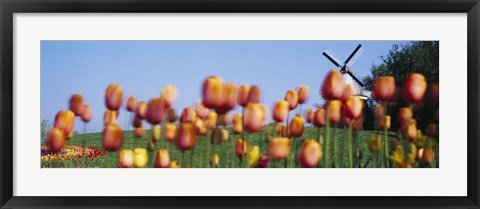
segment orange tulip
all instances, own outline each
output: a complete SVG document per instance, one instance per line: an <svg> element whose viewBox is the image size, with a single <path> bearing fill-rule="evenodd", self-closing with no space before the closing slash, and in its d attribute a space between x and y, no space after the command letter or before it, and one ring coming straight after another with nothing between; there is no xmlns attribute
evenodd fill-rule
<svg viewBox="0 0 480 209"><path fill-rule="evenodd" d="M153 125L151 131L153 140L155 141L159 141L161 137L161 127L158 125Z"/></svg>
<svg viewBox="0 0 480 209"><path fill-rule="evenodd" d="M363 101L358 97L354 96L350 96L345 102L345 108L344 106L345 116L351 119L355 119L359 117L362 113L363 105Z"/></svg>
<svg viewBox="0 0 480 209"><path fill-rule="evenodd" d="M324 108L320 108L315 111L315 112L313 120L313 124L317 127L324 127L326 124L326 112Z"/></svg>
<svg viewBox="0 0 480 209"><path fill-rule="evenodd" d="M223 80L220 78L216 76L210 76L204 81L203 86L202 92L203 96L203 103L205 107L213 109L218 108L222 105L223 99L223 93L224 87Z"/></svg>
<svg viewBox="0 0 480 209"><path fill-rule="evenodd" d="M307 86L301 85L303 86L299 86L298 91L298 103L301 104L302 104L308 101L309 97L310 88Z"/></svg>
<svg viewBox="0 0 480 209"><path fill-rule="evenodd" d="M178 129L178 138L176 142L177 147L182 150L186 150L191 149L195 146L196 142L196 131L194 125L190 123L180 123Z"/></svg>
<svg viewBox="0 0 480 209"><path fill-rule="evenodd" d="M192 108L184 108L180 118L180 122L183 123L194 123L194 122L196 118L196 111Z"/></svg>
<svg viewBox="0 0 480 209"><path fill-rule="evenodd" d="M153 125L156 125L162 122L164 118L166 110L165 105L165 100L162 98L154 98L150 100L147 107L147 111L146 118L149 123Z"/></svg>
<svg viewBox="0 0 480 209"><path fill-rule="evenodd" d="M341 107L342 105L340 101L338 100L330 100L328 103L328 111L329 115L330 123L335 124L341 121ZM354 106L357 107L359 106Z"/></svg>
<svg viewBox="0 0 480 209"><path fill-rule="evenodd" d="M103 132L102 144L105 149L109 151L118 151L121 147L123 143L123 133L120 127L116 124L109 124L104 127Z"/></svg>
<svg viewBox="0 0 480 209"><path fill-rule="evenodd" d="M222 104L220 107L216 108L217 113L222 114L224 114L233 109L237 104L237 85L232 83L229 83L224 85L223 95L222 100Z"/></svg>
<svg viewBox="0 0 480 209"><path fill-rule="evenodd" d="M420 163L422 166L426 166L430 165L433 161L435 157L435 152L430 148L423 148L423 152L420 159Z"/></svg>
<svg viewBox="0 0 480 209"><path fill-rule="evenodd" d="M342 73L338 71L334 70L333 70L329 72L322 85L321 92L322 95L324 99L329 100L337 100L342 98L345 83L342 76Z"/></svg>
<svg viewBox="0 0 480 209"><path fill-rule="evenodd" d="M68 110L63 110L58 112L55 118L54 126L55 128L59 128L64 131L65 136L67 139L71 137L73 134L75 118L75 114L72 111Z"/></svg>
<svg viewBox="0 0 480 209"><path fill-rule="evenodd" d="M226 126L230 125L232 122L232 118L230 114L226 113L227 114L223 114L219 115L217 122L217 125Z"/></svg>
<svg viewBox="0 0 480 209"><path fill-rule="evenodd" d="M399 122L401 126L406 126L408 122L412 117L412 109L410 108L400 108L399 111Z"/></svg>
<svg viewBox="0 0 480 209"><path fill-rule="evenodd" d="M171 161L168 167L169 168L180 168L180 164L179 163L175 161Z"/></svg>
<svg viewBox="0 0 480 209"><path fill-rule="evenodd" d="M177 125L172 123L166 123L164 127L164 136L167 141L174 141L176 139L177 133Z"/></svg>
<svg viewBox="0 0 480 209"><path fill-rule="evenodd" d="M271 139L269 145L269 151L270 155L273 159L278 160L288 158L290 151L291 148L290 141L288 138L284 137L275 137Z"/></svg>
<svg viewBox="0 0 480 209"><path fill-rule="evenodd" d="M80 116L83 114L84 108L83 100L83 96L79 94L73 94L70 99L69 104L69 108L75 115L76 116Z"/></svg>
<svg viewBox="0 0 480 209"><path fill-rule="evenodd" d="M170 162L170 158L169 151L165 149L159 149L156 155L155 160L154 166L157 168L166 168L169 166Z"/></svg>
<svg viewBox="0 0 480 209"><path fill-rule="evenodd" d="M232 130L234 134L238 134L242 133L243 129L243 125L242 123L243 117L239 114L235 114L233 118L233 125Z"/></svg>
<svg viewBox="0 0 480 209"><path fill-rule="evenodd" d="M66 142L66 136L64 132L65 131L60 128L57 128L55 127L51 129L50 130L47 135L47 143L50 148L53 152L57 152L61 150L65 144Z"/></svg>
<svg viewBox="0 0 480 209"><path fill-rule="evenodd" d="M375 79L374 90L374 95L375 99L383 101L386 101L394 99L396 91L395 90L395 82L394 77L390 76L380 76Z"/></svg>
<svg viewBox="0 0 480 209"><path fill-rule="evenodd" d="M437 83L433 83L429 85L428 90L428 97L429 99L434 101L438 101L439 97L439 84Z"/></svg>
<svg viewBox="0 0 480 209"><path fill-rule="evenodd" d="M229 132L227 130L223 129L214 129L214 130L211 136L211 143L215 143L218 144L222 142L228 141L229 136Z"/></svg>
<svg viewBox="0 0 480 209"><path fill-rule="evenodd" d="M126 150L124 149L119 152L118 162L118 166L121 168L131 168L133 165L134 158L134 154L132 150Z"/></svg>
<svg viewBox="0 0 480 209"><path fill-rule="evenodd" d="M341 100L343 102L351 96L352 96L354 87L353 89L352 85L348 84L345 84L344 87Z"/></svg>
<svg viewBox="0 0 480 209"><path fill-rule="evenodd" d="M246 140L238 139L235 142L235 152L237 156L237 157L241 158L247 154L248 144Z"/></svg>
<svg viewBox="0 0 480 209"><path fill-rule="evenodd" d="M207 129L204 121L199 118L198 117L195 121L195 125L197 134L199 135L203 135L207 134Z"/></svg>
<svg viewBox="0 0 480 209"><path fill-rule="evenodd" d="M122 101L122 87L118 84L110 84L107 88L105 94L105 101L106 107L110 110L117 110L121 107Z"/></svg>
<svg viewBox="0 0 480 209"><path fill-rule="evenodd" d="M407 126L403 126L403 130L404 136L408 138L408 140L412 141L416 141L415 140L417 136L417 132L416 121L415 119L410 119L406 125Z"/></svg>
<svg viewBox="0 0 480 209"><path fill-rule="evenodd" d="M92 110L91 106L87 105L84 105L83 110L83 112L81 116L81 120L86 123L90 122L92 118Z"/></svg>
<svg viewBox="0 0 480 209"><path fill-rule="evenodd" d="M134 130L134 134L136 138L141 138L145 136L146 134L146 132L142 126L138 127L137 126Z"/></svg>
<svg viewBox="0 0 480 209"><path fill-rule="evenodd" d="M296 115L291 121L289 125L289 135L292 137L299 137L303 134L304 130L304 120L300 115Z"/></svg>
<svg viewBox="0 0 480 209"><path fill-rule="evenodd" d="M170 122L175 122L177 118L175 109L171 108L170 107L167 111L167 120Z"/></svg>
<svg viewBox="0 0 480 209"><path fill-rule="evenodd" d="M207 127L211 129L215 128L217 123L217 115L218 117L217 113L213 112L212 112L210 113L209 114L207 120Z"/></svg>
<svg viewBox="0 0 480 209"><path fill-rule="evenodd" d="M384 106L380 104L378 105L376 105L375 108L375 117L378 119L383 117L385 113L384 110Z"/></svg>
<svg viewBox="0 0 480 209"><path fill-rule="evenodd" d="M207 118L210 111L209 109L204 106L202 102L198 100L196 103L196 108L197 116L202 119L205 120Z"/></svg>
<svg viewBox="0 0 480 209"><path fill-rule="evenodd" d="M127 105L126 107L127 111L132 112L136 109L136 98L135 96L132 96L128 97L127 101Z"/></svg>
<svg viewBox="0 0 480 209"><path fill-rule="evenodd" d="M257 132L261 130L263 126L263 121L265 118L263 111L262 105L257 103L249 103L246 108L245 111L245 129L250 132L253 133Z"/></svg>
<svg viewBox="0 0 480 209"><path fill-rule="evenodd" d="M117 120L119 113L118 111L109 110L107 109L104 114L104 125L113 124L117 124Z"/></svg>
<svg viewBox="0 0 480 209"><path fill-rule="evenodd" d="M278 122L282 122L286 119L290 109L290 105L287 101L283 100L280 100L276 102L273 109L273 119Z"/></svg>
<svg viewBox="0 0 480 209"><path fill-rule="evenodd" d="M391 119L392 118L388 115L386 116L380 117L378 121L380 130L390 129Z"/></svg>
<svg viewBox="0 0 480 209"><path fill-rule="evenodd" d="M316 166L320 160L323 154L321 146L316 140L311 139L307 139L303 144L300 154L300 164L304 167L310 168Z"/></svg>
<svg viewBox="0 0 480 209"><path fill-rule="evenodd" d="M281 128L281 136L284 137L289 137L288 130L288 128L284 125L282 125Z"/></svg>
<svg viewBox="0 0 480 209"><path fill-rule="evenodd" d="M261 91L259 87L255 85L250 88L247 101L249 101L246 103L260 103Z"/></svg>
<svg viewBox="0 0 480 209"><path fill-rule="evenodd" d="M413 103L416 103L421 101L425 93L427 84L425 78L422 74L416 73L411 73L407 78L404 85L403 91L403 95L404 99Z"/></svg>
<svg viewBox="0 0 480 209"><path fill-rule="evenodd" d="M310 108L309 107L306 111L306 116L305 116L307 120L307 123L313 123L313 118L314 120L315 113L314 109Z"/></svg>
<svg viewBox="0 0 480 209"><path fill-rule="evenodd" d="M148 105L146 102L139 102L137 105L136 112L136 116L137 114L140 119L145 119L147 115L147 111Z"/></svg>
<svg viewBox="0 0 480 209"><path fill-rule="evenodd" d="M176 90L174 86L170 85L168 86L166 86L162 89L161 96L165 101L165 106L166 108L170 108L173 104L176 96Z"/></svg>
<svg viewBox="0 0 480 209"><path fill-rule="evenodd" d="M238 96L237 100L239 105L243 107L244 107L248 104L248 100L250 89L251 87L248 85L243 85L239 87Z"/></svg>
<svg viewBox="0 0 480 209"><path fill-rule="evenodd" d="M220 159L218 154L213 154L215 155L210 156L210 165L213 167L218 167L219 165Z"/></svg>
<svg viewBox="0 0 480 209"><path fill-rule="evenodd" d="M299 100L298 93L298 92L294 90L288 90L285 96L284 100L288 102L289 106L289 109L292 110L296 108L298 104L298 98Z"/></svg>

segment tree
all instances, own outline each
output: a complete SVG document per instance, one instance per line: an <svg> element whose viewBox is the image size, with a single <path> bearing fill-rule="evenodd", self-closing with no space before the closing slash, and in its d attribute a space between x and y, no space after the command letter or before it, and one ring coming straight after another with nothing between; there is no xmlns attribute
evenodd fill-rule
<svg viewBox="0 0 480 209"><path fill-rule="evenodd" d="M48 129L49 129L51 125L50 121L46 119L42 119L41 122L41 140L44 141L45 141L48 133Z"/></svg>
<svg viewBox="0 0 480 209"><path fill-rule="evenodd" d="M366 89L373 89L374 81L377 76L393 76L397 86L402 87L408 75L414 72L420 73L424 75L428 83L439 83L439 41L414 41L401 45L394 45L386 56L380 56L382 63L374 65L370 68L371 75L364 77L363 79ZM426 123L431 122L432 114L439 107L429 104L424 107L423 111L418 113L416 119L420 126L425 126ZM400 101L398 105L401 106L407 106L406 101ZM392 119L396 118L396 113L395 111L391 113ZM398 120L392 120L392 122L396 122ZM392 123L395 127L397 124Z"/></svg>

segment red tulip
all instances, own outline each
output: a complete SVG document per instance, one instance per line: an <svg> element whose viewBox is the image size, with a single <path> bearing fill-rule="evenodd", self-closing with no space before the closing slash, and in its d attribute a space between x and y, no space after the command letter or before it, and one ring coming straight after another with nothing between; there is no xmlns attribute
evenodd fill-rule
<svg viewBox="0 0 480 209"><path fill-rule="evenodd" d="M184 108L180 118L180 122L183 123L194 123L195 120L197 116L196 115L196 111L192 108Z"/></svg>
<svg viewBox="0 0 480 209"><path fill-rule="evenodd" d="M106 107L110 110L117 110L121 107L122 101L122 88L120 85L116 84L112 84L108 86L105 93L105 101Z"/></svg>
<svg viewBox="0 0 480 209"><path fill-rule="evenodd" d="M286 119L290 109L290 105L287 101L283 100L280 100L276 102L273 109L273 119L278 122L282 122Z"/></svg>
<svg viewBox="0 0 480 209"><path fill-rule="evenodd" d="M435 157L435 152L430 148L424 148L423 151L423 153L420 160L420 164L423 166L425 166L430 165L433 161Z"/></svg>
<svg viewBox="0 0 480 209"><path fill-rule="evenodd" d="M165 106L167 109L171 107L173 105L176 95L176 90L174 86L170 85L168 86L166 86L162 89L161 96L164 100L165 102Z"/></svg>
<svg viewBox="0 0 480 209"><path fill-rule="evenodd" d="M248 98L250 90L251 87L247 85L243 85L239 87L238 96L238 104L243 107L245 107L248 103Z"/></svg>
<svg viewBox="0 0 480 209"><path fill-rule="evenodd" d="M299 102L298 103L299 98L298 96L298 92L294 90L288 90L285 96L284 100L288 102L289 106L289 109L292 110L296 108Z"/></svg>
<svg viewBox="0 0 480 209"><path fill-rule="evenodd" d="M249 101L246 103L260 103L261 91L259 87L255 85L250 88L247 101Z"/></svg>
<svg viewBox="0 0 480 209"><path fill-rule="evenodd" d="M154 98L150 100L147 107L147 112L146 117L147 121L153 125L156 125L162 122L164 118L166 110L165 101L163 98Z"/></svg>
<svg viewBox="0 0 480 209"><path fill-rule="evenodd" d="M140 119L140 117L136 114L132 122L133 127L136 128L142 127L143 123L142 125L142 119Z"/></svg>
<svg viewBox="0 0 480 209"><path fill-rule="evenodd" d="M421 101L425 93L427 84L425 78L422 74L416 73L411 73L407 78L404 85L403 94L404 99L413 103L416 103Z"/></svg>
<svg viewBox="0 0 480 209"><path fill-rule="evenodd" d="M309 97L310 88L307 86L306 86L303 85L298 88L298 103L302 104L308 101Z"/></svg>
<svg viewBox="0 0 480 209"><path fill-rule="evenodd" d="M210 111L209 109L205 107L201 101L197 101L196 104L196 108L197 116L202 119L205 120L207 118Z"/></svg>
<svg viewBox="0 0 480 209"><path fill-rule="evenodd" d="M289 135L292 137L299 137L303 134L304 130L304 120L301 116L297 115L292 119L290 124L289 125Z"/></svg>
<svg viewBox="0 0 480 209"><path fill-rule="evenodd" d="M65 144L66 142L66 136L64 132L65 131L60 128L57 128L55 127L51 129L50 130L47 135L47 143L50 148L53 152L57 152L61 150Z"/></svg>
<svg viewBox="0 0 480 209"><path fill-rule="evenodd" d="M320 160L323 154L322 151L321 145L315 140L311 139L307 139L303 144L300 154L300 164L304 167L310 168L316 166Z"/></svg>
<svg viewBox="0 0 480 209"><path fill-rule="evenodd" d="M222 105L223 99L223 93L224 87L223 80L220 78L216 76L210 76L204 81L203 86L202 92L203 96L203 103L205 107L213 109L218 108Z"/></svg>
<svg viewBox="0 0 480 209"><path fill-rule="evenodd" d="M241 139L237 139L235 142L235 152L237 156L237 157L241 158L247 154L248 145L247 141Z"/></svg>
<svg viewBox="0 0 480 209"><path fill-rule="evenodd" d="M379 100L386 101L394 99L396 91L395 90L395 81L393 77L391 76L380 76L375 79L374 90L374 95L375 99Z"/></svg>
<svg viewBox="0 0 480 209"><path fill-rule="evenodd" d="M345 112L345 116L351 119L355 119L359 117L362 113L363 105L363 101L358 97L354 96L350 96L345 102L344 110Z"/></svg>
<svg viewBox="0 0 480 209"><path fill-rule="evenodd" d="M84 110L83 107L84 109L83 99L82 95L78 94L73 94L70 99L69 104L69 108L75 115L76 116L81 116Z"/></svg>
<svg viewBox="0 0 480 209"><path fill-rule="evenodd" d="M68 140L73 134L74 126L75 119L75 116L73 112L69 110L63 110L58 112L55 118L54 126L55 128L59 128L64 131L65 136Z"/></svg>
<svg viewBox="0 0 480 209"><path fill-rule="evenodd" d="M105 149L109 151L118 151L121 147L123 143L123 133L120 127L116 124L107 124L103 130L103 133L102 144Z"/></svg>
<svg viewBox="0 0 480 209"><path fill-rule="evenodd" d="M224 88L223 92L222 103L220 106L221 107L216 108L217 113L222 114L224 114L233 109L237 104L237 86L236 84L228 83L229 84L225 84L223 88Z"/></svg>
<svg viewBox="0 0 480 209"><path fill-rule="evenodd" d="M171 108L170 107L167 111L167 120L170 122L175 122L177 118L175 109Z"/></svg>
<svg viewBox="0 0 480 209"><path fill-rule="evenodd" d="M135 110L137 104L136 103L136 98L135 96L132 96L128 97L127 101L127 105L126 107L127 111L131 112Z"/></svg>
<svg viewBox="0 0 480 209"><path fill-rule="evenodd" d="M176 143L178 148L182 150L186 150L191 149L195 146L196 142L196 131L194 125L190 123L180 123L179 126L177 143Z"/></svg>
<svg viewBox="0 0 480 209"><path fill-rule="evenodd" d="M169 166L170 162L170 156L168 150L164 149L159 149L157 153L155 158L155 162L154 166L157 168L167 168Z"/></svg>
<svg viewBox="0 0 480 209"><path fill-rule="evenodd" d="M310 108L309 107L306 111L306 115L307 123L313 123L313 118L314 120L315 113L314 109Z"/></svg>
<svg viewBox="0 0 480 209"><path fill-rule="evenodd" d="M322 85L321 93L324 99L329 100L338 100L342 98L345 83L342 76L342 73L338 71L334 70L333 70L329 72Z"/></svg>
<svg viewBox="0 0 480 209"><path fill-rule="evenodd" d="M258 165L259 168L264 168L268 166L269 160L269 156L267 155L263 155L260 159L260 161Z"/></svg>
<svg viewBox="0 0 480 209"><path fill-rule="evenodd" d="M88 105L84 105L83 112L81 116L82 121L86 123L90 122L92 118L92 108Z"/></svg>

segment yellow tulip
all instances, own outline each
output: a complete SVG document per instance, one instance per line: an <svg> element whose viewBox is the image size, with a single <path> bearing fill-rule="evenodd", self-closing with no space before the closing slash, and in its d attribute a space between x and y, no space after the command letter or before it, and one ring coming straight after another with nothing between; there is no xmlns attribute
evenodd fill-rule
<svg viewBox="0 0 480 209"><path fill-rule="evenodd" d="M172 123L166 123L164 127L164 136L167 141L174 141L176 139L177 131L177 125Z"/></svg>
<svg viewBox="0 0 480 209"><path fill-rule="evenodd" d="M156 155L155 160L154 166L157 168L167 168L169 166L170 162L170 156L168 150L164 149L159 149Z"/></svg>
<svg viewBox="0 0 480 209"><path fill-rule="evenodd" d="M258 161L260 157L260 150L258 146L254 146L255 147L251 147L253 148L249 150L248 157L248 161L249 167L256 167L258 163Z"/></svg>
<svg viewBox="0 0 480 209"><path fill-rule="evenodd" d="M147 150L142 148L135 148L133 152L134 152L134 157L133 166L136 168L141 168L145 167L148 161L148 159Z"/></svg>
<svg viewBox="0 0 480 209"><path fill-rule="evenodd" d="M213 167L218 167L219 165L220 159L218 154L213 154L215 155L210 156L210 165Z"/></svg>
<svg viewBox="0 0 480 209"><path fill-rule="evenodd" d="M132 150L128 150L124 149L119 152L118 162L118 166L121 168L130 168L133 166L134 156L133 152Z"/></svg>
<svg viewBox="0 0 480 209"><path fill-rule="evenodd" d="M213 112L212 112L208 114L207 123L207 127L211 129L215 128L217 123L217 115L218 117L217 113Z"/></svg>
<svg viewBox="0 0 480 209"><path fill-rule="evenodd" d="M170 86L166 86L162 89L161 96L164 99L165 103L165 108L169 108L173 105L176 95L176 91L175 86L169 85Z"/></svg>
<svg viewBox="0 0 480 209"><path fill-rule="evenodd" d="M159 125L156 125L152 126L152 137L154 141L159 141L161 137L161 127Z"/></svg>
<svg viewBox="0 0 480 209"><path fill-rule="evenodd" d="M377 153L381 150L382 146L382 139L380 135L372 134L371 134L367 140L367 146L371 152Z"/></svg>
<svg viewBox="0 0 480 209"><path fill-rule="evenodd" d="M233 118L233 125L232 130L234 134L238 134L242 133L243 127L243 122L242 124L243 117L239 114L235 114Z"/></svg>

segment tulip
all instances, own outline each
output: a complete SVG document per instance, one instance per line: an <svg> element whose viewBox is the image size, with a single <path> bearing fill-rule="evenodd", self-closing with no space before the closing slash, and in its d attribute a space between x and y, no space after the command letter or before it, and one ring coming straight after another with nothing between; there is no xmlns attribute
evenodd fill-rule
<svg viewBox="0 0 480 209"><path fill-rule="evenodd" d="M423 151L422 155L420 159L420 164L423 166L427 166L431 164L435 157L435 153L434 153L433 149L429 148L424 148Z"/></svg>
<svg viewBox="0 0 480 209"><path fill-rule="evenodd" d="M136 113L140 119L145 119L147 115L147 111L148 105L146 102L140 102L137 104Z"/></svg>
<svg viewBox="0 0 480 209"><path fill-rule="evenodd" d="M290 108L290 104L286 101L284 100L280 100L276 102L273 109L273 119L277 122L281 122L285 121L289 113Z"/></svg>
<svg viewBox="0 0 480 209"><path fill-rule="evenodd" d="M105 93L105 102L106 106L109 110L113 110L117 111L121 106L122 102L122 88L120 85L116 84L112 84L108 86Z"/></svg>
<svg viewBox="0 0 480 209"><path fill-rule="evenodd" d="M216 76L210 76L204 81L203 86L202 92L203 98L203 103L205 107L213 109L219 108L222 105L223 99L222 97L224 96L223 92L224 88L223 80L220 78Z"/></svg>
<svg viewBox="0 0 480 209"><path fill-rule="evenodd" d="M313 124L317 127L324 127L326 124L326 112L324 108L320 108L315 111L315 112L313 120Z"/></svg>
<svg viewBox="0 0 480 209"><path fill-rule="evenodd" d="M235 84L229 83L224 85L223 95L222 100L222 104L220 107L216 108L217 113L222 114L224 114L233 109L237 104L237 85Z"/></svg>
<svg viewBox="0 0 480 209"><path fill-rule="evenodd" d="M224 129L215 129L212 134L211 137L211 143L215 143L220 144L218 143L223 142L228 141L229 135L228 131Z"/></svg>
<svg viewBox="0 0 480 209"><path fill-rule="evenodd" d="M126 107L127 111L132 112L136 109L136 98L135 96L132 96L128 97L127 101L127 105Z"/></svg>
<svg viewBox="0 0 480 209"><path fill-rule="evenodd" d="M309 97L310 88L307 86L301 85L303 86L299 86L298 91L298 102L299 104L303 104L308 101Z"/></svg>
<svg viewBox="0 0 480 209"><path fill-rule="evenodd" d="M165 107L165 100L162 98L154 98L150 100L147 107L147 112L146 117L147 121L153 125L156 125L162 122L163 121L166 110Z"/></svg>
<svg viewBox="0 0 480 209"><path fill-rule="evenodd" d="M395 87L395 82L394 77L390 76L380 76L375 79L374 90L374 95L375 99L383 101L386 101L394 99L396 92Z"/></svg>
<svg viewBox="0 0 480 209"><path fill-rule="evenodd" d="M128 150L124 149L119 152L118 162L118 166L121 168L131 168L133 165L134 158L134 154L132 150Z"/></svg>
<svg viewBox="0 0 480 209"><path fill-rule="evenodd" d="M57 152L61 150L65 144L66 142L66 136L63 129L54 127L48 132L47 137L47 143L50 148L53 152Z"/></svg>
<svg viewBox="0 0 480 209"><path fill-rule="evenodd" d="M146 134L145 129L141 126L134 129L134 134L136 138L141 138L145 136Z"/></svg>
<svg viewBox="0 0 480 209"><path fill-rule="evenodd" d="M243 130L243 126L242 122L243 118L240 114L235 114L233 118L233 125L232 129L234 134L241 134Z"/></svg>
<svg viewBox="0 0 480 209"><path fill-rule="evenodd" d="M400 168L404 167L404 162L405 156L404 151L402 146L397 146L393 154L389 159L393 161L395 166L395 167Z"/></svg>
<svg viewBox="0 0 480 209"><path fill-rule="evenodd" d="M164 136L167 141L174 141L176 139L177 133L177 125L172 123L166 123L164 127Z"/></svg>
<svg viewBox="0 0 480 209"><path fill-rule="evenodd" d="M352 119L357 119L362 113L363 105L363 101L358 97L354 96L350 96L345 102L344 111L345 109L345 116Z"/></svg>
<svg viewBox="0 0 480 209"><path fill-rule="evenodd" d="M207 133L207 129L204 121L198 118L195 121L195 125L197 134L200 135L205 135Z"/></svg>
<svg viewBox="0 0 480 209"><path fill-rule="evenodd" d="M410 108L400 108L399 111L399 122L402 127L406 125L407 125L407 123L412 117L412 109Z"/></svg>
<svg viewBox="0 0 480 209"><path fill-rule="evenodd" d="M245 108L248 103L248 98L250 90L251 87L247 85L243 85L239 87L238 96L237 100L239 105Z"/></svg>
<svg viewBox="0 0 480 209"><path fill-rule="evenodd" d="M380 117L378 121L380 130L386 130L390 129L391 119L392 118L388 115L386 116Z"/></svg>
<svg viewBox="0 0 480 209"><path fill-rule="evenodd" d="M304 167L311 168L316 166L320 160L323 154L321 146L318 142L312 139L306 139L302 146L300 154L300 164Z"/></svg>
<svg viewBox="0 0 480 209"><path fill-rule="evenodd" d="M170 108L173 104L176 96L176 90L174 86L170 85L168 86L166 86L162 89L161 96L164 100L165 102L165 106L166 108Z"/></svg>
<svg viewBox="0 0 480 209"><path fill-rule="evenodd" d="M241 158L247 154L248 144L246 140L238 139L235 142L235 152L237 156L237 157Z"/></svg>
<svg viewBox="0 0 480 209"><path fill-rule="evenodd" d="M248 163L249 167L256 167L258 163L258 161L260 157L260 150L258 146L254 146L255 147L251 147L253 148L249 150L248 157Z"/></svg>
<svg viewBox="0 0 480 209"><path fill-rule="evenodd" d="M429 99L434 101L438 101L439 97L439 84L437 83L432 83L434 84L430 84L428 88L428 97Z"/></svg>
<svg viewBox="0 0 480 209"><path fill-rule="evenodd" d="M284 137L275 137L271 139L269 145L269 152L271 157L276 160L285 159L289 157L291 147L289 138Z"/></svg>
<svg viewBox="0 0 480 209"><path fill-rule="evenodd" d="M119 113L118 111L108 110L106 110L104 114L104 125L113 124L117 124L117 120Z"/></svg>
<svg viewBox="0 0 480 209"><path fill-rule="evenodd" d="M310 108L306 110L306 113L307 123L311 123L309 124L313 123L314 118L315 114L315 113L314 109Z"/></svg>
<svg viewBox="0 0 480 209"><path fill-rule="evenodd" d="M248 101L247 104L248 106L248 103L260 103L261 91L259 87L255 85L250 88L247 101Z"/></svg>
<svg viewBox="0 0 480 209"><path fill-rule="evenodd" d="M87 123L91 121L92 117L92 110L91 106L87 105L84 105L83 110L83 112L81 116L81 120L85 123Z"/></svg>
<svg viewBox="0 0 480 209"><path fill-rule="evenodd" d="M152 137L154 141L159 141L161 137L161 127L157 125L153 125L155 126L152 126L152 131L151 129L152 135Z"/></svg>
<svg viewBox="0 0 480 209"><path fill-rule="evenodd" d="M334 70L333 70L329 72L327 76L323 82L321 90L321 93L324 99L329 100L338 100L342 98L345 83L342 76L342 73L338 71Z"/></svg>
<svg viewBox="0 0 480 209"><path fill-rule="evenodd" d="M407 136L409 140L413 142L417 137L417 132L416 123L415 119L410 119L408 126L407 125L406 136Z"/></svg>
<svg viewBox="0 0 480 209"><path fill-rule="evenodd" d="M215 128L216 127L217 119L217 114L218 113L212 112L208 114L207 123L207 127L211 129Z"/></svg>
<svg viewBox="0 0 480 209"><path fill-rule="evenodd" d="M427 127L426 131L425 131L428 136L435 137L437 132L437 128L435 123L431 123L427 125Z"/></svg>
<svg viewBox="0 0 480 209"><path fill-rule="evenodd" d="M196 142L196 131L194 125L190 123L180 123L178 129L178 137L176 143L177 147L183 151L186 150L191 149L195 146Z"/></svg>
<svg viewBox="0 0 480 209"><path fill-rule="evenodd" d="M183 123L194 123L196 118L196 111L192 108L184 108L180 118L180 122Z"/></svg>
<svg viewBox="0 0 480 209"><path fill-rule="evenodd" d="M142 125L142 119L137 115L136 114L132 122L133 127L136 128L142 127L143 123Z"/></svg>
<svg viewBox="0 0 480 209"><path fill-rule="evenodd" d="M289 135L292 137L299 137L303 134L304 130L304 120L299 114L292 119L290 124L289 127Z"/></svg>
<svg viewBox="0 0 480 209"><path fill-rule="evenodd" d="M289 137L287 126L283 125L281 127L281 136L284 137Z"/></svg>
<svg viewBox="0 0 480 209"><path fill-rule="evenodd" d="M422 134L421 130L418 129L416 134L416 138L414 142L416 146L416 147L421 148L426 147L427 143L429 139L430 138L426 135Z"/></svg>
<svg viewBox="0 0 480 209"><path fill-rule="evenodd" d="M220 159L218 154L213 154L215 155L210 156L210 165L213 167L218 167L219 165Z"/></svg>
<svg viewBox="0 0 480 209"><path fill-rule="evenodd" d="M64 131L64 133L67 139L69 139L73 134L74 125L75 119L75 115L72 111L68 110L63 110L58 112L55 118L54 126L55 128L59 128Z"/></svg>
<svg viewBox="0 0 480 209"><path fill-rule="evenodd" d="M71 110L75 115L76 116L81 116L84 110L83 97L82 95L78 94L73 94L70 99L69 104L69 110Z"/></svg>
<svg viewBox="0 0 480 209"><path fill-rule="evenodd" d="M159 149L156 155L155 160L154 166L157 168L167 168L169 166L170 162L170 156L168 150L164 149Z"/></svg>
<svg viewBox="0 0 480 209"><path fill-rule="evenodd" d="M262 117L261 116L262 121L264 121L268 119L268 112L269 112L266 106L262 104L260 104L260 106Z"/></svg>
<svg viewBox="0 0 480 209"><path fill-rule="evenodd" d="M258 165L258 167L263 168L267 167L269 162L269 156L267 155L263 155L260 159L260 161Z"/></svg>
<svg viewBox="0 0 480 209"><path fill-rule="evenodd" d="M289 106L289 109L292 110L296 108L299 102L298 103L299 98L298 96L298 92L294 90L288 90L285 96L284 100L288 102Z"/></svg>
<svg viewBox="0 0 480 209"><path fill-rule="evenodd" d="M337 124L341 119L341 109L342 105L340 101L338 100L330 100L328 103L328 111L329 115L330 123L335 124ZM354 109L358 109L358 107L359 105L351 105L357 108ZM354 102L352 103L356 103L358 102Z"/></svg>
<svg viewBox="0 0 480 209"><path fill-rule="evenodd" d="M376 105L375 108L375 117L378 119L383 117L385 113L385 109L383 105L379 104L380 105Z"/></svg>
<svg viewBox="0 0 480 209"><path fill-rule="evenodd" d="M382 139L380 135L372 134L371 134L367 140L367 146L371 152L377 153L381 150L382 146Z"/></svg>
<svg viewBox="0 0 480 209"><path fill-rule="evenodd" d="M156 145L156 142L153 140L155 139L149 138L147 140L147 150L151 151L155 149Z"/></svg>
<svg viewBox="0 0 480 209"><path fill-rule="evenodd" d="M202 102L198 100L196 103L196 112L197 116L203 120L207 119L208 115L210 111L209 109L204 106Z"/></svg>
<svg viewBox="0 0 480 209"><path fill-rule="evenodd" d="M123 133L120 127L116 124L109 124L104 127L103 131L102 144L105 149L109 151L118 151L121 147L123 143Z"/></svg>
<svg viewBox="0 0 480 209"><path fill-rule="evenodd" d="M422 74L416 73L411 73L407 78L404 85L403 92L403 97L404 99L413 103L416 103L421 101L425 93L427 84L425 78Z"/></svg>
<svg viewBox="0 0 480 209"><path fill-rule="evenodd" d="M249 103L246 108L245 111L245 129L250 132L253 133L257 132L261 130L263 126L263 121L265 118L263 110L261 105L257 103Z"/></svg>
<svg viewBox="0 0 480 209"><path fill-rule="evenodd" d="M167 120L170 122L175 122L177 118L175 110L176 109L170 108L167 111Z"/></svg>
<svg viewBox="0 0 480 209"><path fill-rule="evenodd" d="M180 168L180 164L179 163L175 161L171 161L168 167L169 168Z"/></svg>
<svg viewBox="0 0 480 209"><path fill-rule="evenodd" d="M227 114L223 114L219 115L217 122L217 125L226 126L230 125L232 122L232 118L230 114L226 113Z"/></svg>
<svg viewBox="0 0 480 209"><path fill-rule="evenodd" d="M345 84L344 87L341 100L343 102L347 100L345 99L347 99L354 94L352 85L349 84Z"/></svg>
<svg viewBox="0 0 480 209"><path fill-rule="evenodd" d="M133 166L136 168L143 168L147 164L148 160L147 150L142 148L135 148L133 152L134 152L134 157Z"/></svg>

